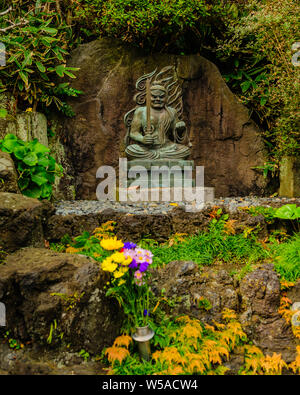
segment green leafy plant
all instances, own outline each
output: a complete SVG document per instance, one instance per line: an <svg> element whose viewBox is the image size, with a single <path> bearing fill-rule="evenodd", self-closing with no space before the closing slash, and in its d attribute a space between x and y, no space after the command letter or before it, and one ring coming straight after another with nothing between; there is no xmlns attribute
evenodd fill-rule
<svg viewBox="0 0 300 395"><path fill-rule="evenodd" d="M4 338L8 343L10 348L16 350L22 349L24 346L24 344L15 339L10 336L10 331L6 331L4 334Z"/></svg>
<svg viewBox="0 0 300 395"><path fill-rule="evenodd" d="M283 219L295 220L300 218L300 206L297 207L296 204L286 204L277 209L274 214L274 217L278 218Z"/></svg>
<svg viewBox="0 0 300 395"><path fill-rule="evenodd" d="M222 15L230 10L230 6L219 0L208 3L202 0L109 0L86 0L77 6L73 14L73 23L77 23L81 33L89 38L94 35L118 38L133 45L141 47L149 51L169 51L182 54L193 52L204 46L212 35L212 29L216 35L222 25Z"/></svg>
<svg viewBox="0 0 300 395"><path fill-rule="evenodd" d="M88 361L90 357L90 355L86 350L82 349L81 349L79 353L78 352L79 356L80 356L86 361Z"/></svg>
<svg viewBox="0 0 300 395"><path fill-rule="evenodd" d="M18 179L18 186L23 194L29 197L43 199L50 199L52 195L52 185L55 180L55 176L62 177L62 167L56 163L55 159L49 154L50 150L35 139L28 142L23 141L12 134L7 134L0 142L0 148L2 151L10 153L15 163L19 178Z"/></svg>
<svg viewBox="0 0 300 395"><path fill-rule="evenodd" d="M277 173L278 175L278 164L273 162L269 162L271 161L264 163L264 165L252 167L252 169L262 170L264 178L268 178L267 177L270 173L273 178Z"/></svg>
<svg viewBox="0 0 300 395"><path fill-rule="evenodd" d="M208 310L212 309L212 305L210 301L207 299L203 297L202 297L197 300L198 307L199 309L203 309L207 311L210 311Z"/></svg>
<svg viewBox="0 0 300 395"><path fill-rule="evenodd" d="M300 231L300 225L299 221L300 215L300 209L299 205L297 208L296 204L286 204L275 211L274 217L281 219L288 220L290 220L295 231Z"/></svg>

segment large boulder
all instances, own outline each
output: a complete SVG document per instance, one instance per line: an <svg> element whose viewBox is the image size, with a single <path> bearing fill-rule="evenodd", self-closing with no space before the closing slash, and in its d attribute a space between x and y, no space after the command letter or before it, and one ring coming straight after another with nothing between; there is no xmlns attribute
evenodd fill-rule
<svg viewBox="0 0 300 395"><path fill-rule="evenodd" d="M14 163L9 153L3 152L0 149L0 192L20 193L17 181L18 181L18 177L16 171Z"/></svg>
<svg viewBox="0 0 300 395"><path fill-rule="evenodd" d="M198 55L183 56L166 54L154 54L147 56L144 52L113 39L103 38L79 46L72 53L68 65L78 67L77 77L71 85L85 93L78 98L70 100L76 114L75 117L66 120L65 127L66 151L74 167L77 199L95 199L97 182L96 171L101 165L109 165L117 169L119 157L125 157L123 141L126 131L123 121L124 115L134 107L133 98L135 92L135 83L138 78L148 72L170 65L174 65L179 80L182 84L183 94L183 116L189 130L193 146L191 156L196 165L205 166L205 186L215 187L215 196L242 196L251 193L260 194L264 192L266 182L261 173L253 170L254 166L262 165L265 161L265 156L262 139L258 128L251 120L247 110L237 99L225 83L218 69L213 63Z"/></svg>
<svg viewBox="0 0 300 395"><path fill-rule="evenodd" d="M26 248L8 256L4 263L0 267L0 300L6 305L6 330L10 331L10 336L22 341L30 341L42 347L49 345L58 347L63 344L70 344L71 348L77 350L83 349L94 354L100 353L104 346L111 345L116 336L118 336L123 317L117 304L113 299L105 297L105 284L108 280L104 272L100 271L98 263L89 257L64 253L59 253L43 248Z"/></svg>
<svg viewBox="0 0 300 395"><path fill-rule="evenodd" d="M7 252L12 252L22 247L31 246L39 247L44 246L44 236L43 227L47 217L53 213L54 207L47 201L41 201L18 194L5 192L0 192L0 245L2 249Z"/></svg>
<svg viewBox="0 0 300 395"><path fill-rule="evenodd" d="M259 269L254 271L245 276L240 285L241 305L243 312L240 318L244 329L248 335L265 353L272 354L273 352L280 353L285 361L289 362L293 361L295 357L296 341L291 328L278 312L280 304L280 282L278 276L273 270L273 264L268 264ZM299 300L300 294L298 293L295 300Z"/></svg>

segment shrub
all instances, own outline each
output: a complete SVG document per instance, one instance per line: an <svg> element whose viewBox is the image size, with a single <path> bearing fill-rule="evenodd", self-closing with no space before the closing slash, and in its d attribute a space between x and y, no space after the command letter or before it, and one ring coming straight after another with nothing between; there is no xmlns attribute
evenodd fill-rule
<svg viewBox="0 0 300 395"><path fill-rule="evenodd" d="M208 44L213 30L215 34L223 28L222 16L231 8L220 0L214 1L191 0L86 0L80 1L80 5L74 10L73 21L81 24L77 28L83 33L90 37L94 35L99 36L113 37L151 51L161 51L181 53L194 53L199 52L200 48ZM82 20L90 23L84 23L82 27Z"/></svg>
<svg viewBox="0 0 300 395"><path fill-rule="evenodd" d="M62 98L68 96L76 96L82 92L70 88L68 82L60 83L56 81L60 78L65 77L75 78L73 72L79 69L66 66L66 59L72 40L72 29L64 20L55 7L56 2L42 0L34 2L13 0L6 6L11 5L11 11L0 16L0 41L5 44L6 56L6 66L0 67L0 92L10 92L15 98L20 107L31 105L35 111L38 105L44 109L52 104L67 115L73 115L71 109Z"/></svg>
<svg viewBox="0 0 300 395"><path fill-rule="evenodd" d="M225 32L225 38L219 39L219 46L216 52L222 65L227 71L225 77L231 88L238 94L240 101L248 106L254 113L255 120L265 129L263 135L266 140L266 145L269 150L271 160L268 165L276 162L284 155L298 155L300 138L298 125L299 91L299 81L300 69L292 64L292 46L298 39L298 17L300 10L299 2L295 0L267 0L262 2L255 0L245 3L244 7L237 8L238 17L232 17L229 13L226 17L227 32Z"/></svg>

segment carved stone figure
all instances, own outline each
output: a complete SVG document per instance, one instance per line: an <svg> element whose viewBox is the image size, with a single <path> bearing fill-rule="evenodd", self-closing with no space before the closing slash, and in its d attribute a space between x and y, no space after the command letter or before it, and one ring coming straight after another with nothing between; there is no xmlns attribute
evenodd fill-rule
<svg viewBox="0 0 300 395"><path fill-rule="evenodd" d="M134 97L138 106L126 114L124 120L128 128L125 140L126 147L125 152L127 156L130 160L139 159L146 159L150 160L163 159L173 159L182 160L187 158L190 154L189 142L185 124L180 118L182 114L182 103L181 90L177 80L174 76L174 72L173 67L169 66L160 71L153 82L155 71L138 79L136 87L140 92Z"/></svg>

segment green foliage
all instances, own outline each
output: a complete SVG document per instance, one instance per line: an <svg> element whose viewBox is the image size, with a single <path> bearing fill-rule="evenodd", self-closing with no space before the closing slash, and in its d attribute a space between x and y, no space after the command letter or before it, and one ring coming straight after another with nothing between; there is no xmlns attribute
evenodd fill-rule
<svg viewBox="0 0 300 395"><path fill-rule="evenodd" d="M52 185L55 180L55 176L62 176L62 167L56 163L55 159L49 154L50 150L35 139L28 142L23 141L12 134L7 134L2 141L0 139L0 149L11 154L16 166L17 171L19 176L18 181L18 186L23 194L29 197L41 199L50 199L52 195Z"/></svg>
<svg viewBox="0 0 300 395"><path fill-rule="evenodd" d="M300 7L298 0L267 0L263 1L254 0L238 5L236 15L227 14L224 21L227 27L222 38L217 40L219 44L216 52L222 68L226 69L224 76L229 85L239 97L241 102L247 105L254 112L253 116L263 129L263 136L269 151L270 163L266 164L264 171L271 170L272 163L277 163L285 155L299 155L299 117L298 113L299 105L299 77L300 69L292 64L292 45L297 41L298 33Z"/></svg>
<svg viewBox="0 0 300 395"><path fill-rule="evenodd" d="M66 66L66 58L72 42L72 29L57 11L55 1L41 0L34 2L14 0L6 3L12 6L12 10L0 17L0 24L2 28L0 32L0 41L5 44L6 52L6 66L0 67L0 92L10 91L18 102L33 105L34 111L39 103L44 108L53 104L66 115L73 116L72 110L62 98L66 96L76 96L82 92L74 90L68 87L69 83L65 82L61 84L57 83L57 79L66 77L75 78L74 72L77 68Z"/></svg>
<svg viewBox="0 0 300 395"><path fill-rule="evenodd" d="M212 309L212 305L208 299L202 297L197 300L198 306L199 309L203 309L207 311L210 311L208 310Z"/></svg>
<svg viewBox="0 0 300 395"><path fill-rule="evenodd" d="M274 217L282 219L295 220L300 218L300 206L297 207L296 204L287 204L279 208L275 211Z"/></svg>
<svg viewBox="0 0 300 395"><path fill-rule="evenodd" d="M273 255L275 259L275 264L274 262L275 269L281 276L281 278L290 281L297 281L300 277L300 233L296 233L289 241L277 245L275 244L273 248Z"/></svg>
<svg viewBox="0 0 300 395"><path fill-rule="evenodd" d="M207 45L212 35L212 29L216 35L222 26L222 15L229 11L230 7L219 0L212 2L199 0L89 0L80 1L74 12L73 21L78 23L78 28L82 34L88 37L99 36L113 37L148 50L163 51L181 53L197 52L203 45Z"/></svg>

